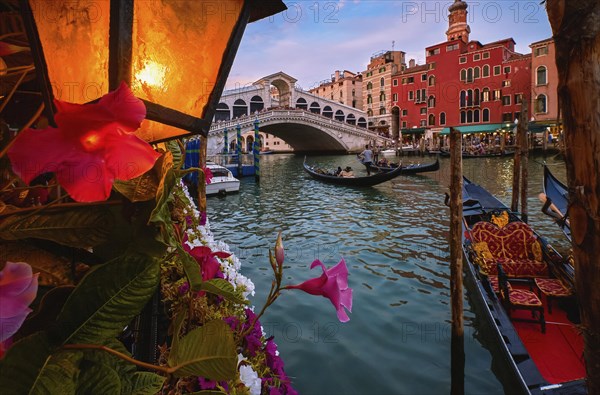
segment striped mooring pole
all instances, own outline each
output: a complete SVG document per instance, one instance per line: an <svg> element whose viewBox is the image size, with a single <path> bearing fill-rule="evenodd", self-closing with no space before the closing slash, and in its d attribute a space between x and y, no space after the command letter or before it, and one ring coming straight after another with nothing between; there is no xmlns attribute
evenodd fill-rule
<svg viewBox="0 0 600 395"><path fill-rule="evenodd" d="M229 153L229 149L228 144L229 144L228 139L228 130L226 127L224 130L224 147L223 152L224 154L228 154Z"/></svg>
<svg viewBox="0 0 600 395"><path fill-rule="evenodd" d="M237 164L238 170L238 178L242 176L242 143L241 126L238 124L236 127L237 136L236 151L237 158L238 162Z"/></svg>
<svg viewBox="0 0 600 395"><path fill-rule="evenodd" d="M258 119L255 119L254 124L254 134L253 155L254 163L255 177L255 181L258 182L260 181L260 161L259 156L260 144L259 123Z"/></svg>

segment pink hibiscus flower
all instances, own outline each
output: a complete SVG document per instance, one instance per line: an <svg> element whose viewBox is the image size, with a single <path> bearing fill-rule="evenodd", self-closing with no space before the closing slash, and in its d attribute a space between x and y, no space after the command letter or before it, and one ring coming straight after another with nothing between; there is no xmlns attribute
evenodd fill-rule
<svg viewBox="0 0 600 395"><path fill-rule="evenodd" d="M28 184L39 175L48 172L55 172L58 181L74 200L82 202L102 201L108 199L114 180L129 180L139 176L151 169L159 155L151 146L133 134L139 127L146 114L144 103L135 97L126 84L122 83L118 89L103 96L98 103L83 105L69 103L55 100L57 111L55 118L57 128L49 127L42 130L28 129L20 132L8 153L14 171Z"/></svg>
<svg viewBox="0 0 600 395"><path fill-rule="evenodd" d="M32 269L29 264L22 262L7 262L4 268L0 273L0 343L14 335L24 322L26 317L32 310L28 308L35 298L38 290L38 279L39 273L32 274Z"/></svg>
<svg viewBox="0 0 600 395"><path fill-rule="evenodd" d="M338 318L342 322L348 322L349 318L345 310L346 309L351 312L352 308L352 289L348 287L348 269L343 258L338 264L327 270L325 266L320 260L315 260L311 265L311 269L317 266L322 267L323 273L320 277L308 280L298 285L288 285L283 289L299 289L313 295L320 295L329 299L336 309Z"/></svg>
<svg viewBox="0 0 600 395"><path fill-rule="evenodd" d="M219 251L214 253L208 246L202 246L190 248L187 242L187 234L184 234L183 245L184 250L190 254L198 263L200 265L203 281L209 280L215 278L220 269L220 264L216 258L224 259L229 257L231 254Z"/></svg>
<svg viewBox="0 0 600 395"><path fill-rule="evenodd" d="M212 182L213 174L209 167L205 167L202 169L205 175L205 181L207 185L211 183Z"/></svg>

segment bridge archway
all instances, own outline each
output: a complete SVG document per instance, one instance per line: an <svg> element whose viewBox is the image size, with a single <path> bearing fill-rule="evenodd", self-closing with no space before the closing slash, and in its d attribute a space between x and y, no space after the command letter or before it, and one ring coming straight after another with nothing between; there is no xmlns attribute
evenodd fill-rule
<svg viewBox="0 0 600 395"><path fill-rule="evenodd" d="M233 118L237 118L239 117L248 115L248 107L245 101L241 99L238 99L234 102L233 107Z"/></svg>
<svg viewBox="0 0 600 395"><path fill-rule="evenodd" d="M322 115L329 118L333 118L333 111L331 107L329 106L325 106L323 109Z"/></svg>
<svg viewBox="0 0 600 395"><path fill-rule="evenodd" d="M296 102L295 107L299 109L306 110L308 109L308 105L307 101L303 98L298 98Z"/></svg>
<svg viewBox="0 0 600 395"><path fill-rule="evenodd" d="M231 114L229 106L225 103L220 102L217 106L215 114L215 121L227 121L231 119Z"/></svg>
<svg viewBox="0 0 600 395"><path fill-rule="evenodd" d="M351 113L347 115L346 120L347 123L352 125L356 125L356 119L355 115Z"/></svg>
<svg viewBox="0 0 600 395"><path fill-rule="evenodd" d="M253 114L256 112L261 112L264 108L264 102L261 96L255 95L250 100L250 113Z"/></svg>
<svg viewBox="0 0 600 395"><path fill-rule="evenodd" d="M315 102L312 102L310 105L310 111L313 113L319 114L321 113L321 109L319 103Z"/></svg>
<svg viewBox="0 0 600 395"><path fill-rule="evenodd" d="M337 110L335 114L335 119L342 122L345 120L345 116L343 111L341 110Z"/></svg>
<svg viewBox="0 0 600 395"><path fill-rule="evenodd" d="M357 126L365 128L367 128L367 122L365 118L364 117L360 117L357 122Z"/></svg>
<svg viewBox="0 0 600 395"><path fill-rule="evenodd" d="M280 78L271 81L271 85L277 89L278 93L279 107L291 107L291 100L292 90L288 82Z"/></svg>

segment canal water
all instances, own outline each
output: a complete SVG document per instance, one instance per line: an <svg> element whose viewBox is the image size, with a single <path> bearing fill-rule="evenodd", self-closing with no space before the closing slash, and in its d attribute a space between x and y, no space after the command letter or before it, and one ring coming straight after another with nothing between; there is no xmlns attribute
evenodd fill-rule
<svg viewBox="0 0 600 395"><path fill-rule="evenodd" d="M208 198L208 216L215 238L227 242L243 264L242 272L255 282L257 290L252 302L260 310L272 280L267 250L274 245L278 231L282 230L286 255L283 283L296 284L321 274L320 269L308 270L313 260L320 259L328 268L345 258L349 271L349 285L354 289L353 308L348 324L338 322L334 308L327 299L306 294L300 291L286 291L261 319L267 335L274 335L293 385L302 394L448 394L450 387L450 330L449 249L448 245L449 209L442 203L449 184L449 160L442 158L440 171L413 176L401 176L389 182L365 189L355 189L325 184L310 178L302 169L303 156L285 155L261 156L261 177L259 185L251 178L242 179L240 193L222 198ZM465 389L467 394L500 394L514 392L515 388L507 378L500 355L483 320L478 318L465 289ZM542 161L546 160L559 178L565 180L564 163L554 157L531 156L529 168L529 200L530 224L547 237L559 250L567 249L561 232L551 220L540 212L541 206L537 196L542 190ZM467 159L463 162L465 176L496 194L505 204L510 205L512 181L512 158ZM351 166L359 176L365 169L352 155L308 157L307 161L328 168ZM434 158L404 157L404 163L431 162Z"/></svg>

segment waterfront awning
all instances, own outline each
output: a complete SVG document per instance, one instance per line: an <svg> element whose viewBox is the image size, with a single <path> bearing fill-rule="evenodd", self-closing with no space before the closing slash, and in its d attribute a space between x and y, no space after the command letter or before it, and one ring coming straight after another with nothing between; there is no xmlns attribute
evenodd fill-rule
<svg viewBox="0 0 600 395"><path fill-rule="evenodd" d="M515 124L508 124L496 123L494 124L483 124L463 126L458 126L454 128L457 129L463 134L482 133L492 133L500 130L504 128L509 127L511 131ZM447 135L450 133L450 129L451 128L447 127L442 130L441 135Z"/></svg>
<svg viewBox="0 0 600 395"><path fill-rule="evenodd" d="M411 134L422 134L428 129L424 127L419 127L421 128L405 128L401 129L401 133L404 135Z"/></svg>

